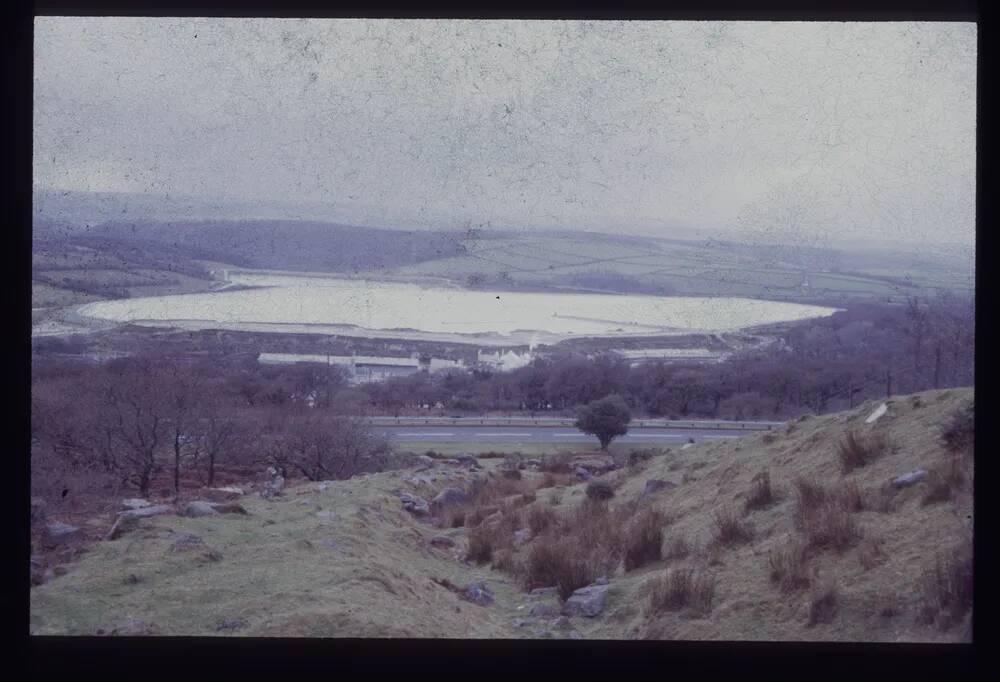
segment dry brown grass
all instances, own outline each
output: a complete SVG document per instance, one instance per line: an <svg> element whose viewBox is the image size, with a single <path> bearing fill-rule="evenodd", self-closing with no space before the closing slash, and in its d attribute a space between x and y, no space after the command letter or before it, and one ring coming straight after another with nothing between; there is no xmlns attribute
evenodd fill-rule
<svg viewBox="0 0 1000 682"><path fill-rule="evenodd" d="M795 480L796 502L793 510L795 527L804 532L808 548L822 549L829 548L842 552L855 544L864 533L851 514L863 507L862 498L855 484L848 484L829 489L811 481L799 478Z"/></svg>
<svg viewBox="0 0 1000 682"><path fill-rule="evenodd" d="M848 431L837 445L837 453L841 463L843 473L848 473L856 468L865 466L890 449L891 445L887 436L879 431L863 435L853 429Z"/></svg>
<svg viewBox="0 0 1000 682"><path fill-rule="evenodd" d="M971 540L967 539L948 554L937 556L934 566L923 575L921 583L921 602L917 619L922 623L935 625L941 630L946 630L960 622L973 607L973 548Z"/></svg>
<svg viewBox="0 0 1000 682"><path fill-rule="evenodd" d="M669 560L677 560L685 558L691 554L691 549L685 537L681 536L677 536L670 539L666 544L666 548L663 554L663 558Z"/></svg>
<svg viewBox="0 0 1000 682"><path fill-rule="evenodd" d="M556 586L561 599L566 600L575 590L588 585L609 572L606 564L594 553L577 543L573 537L559 536L551 532L535 540L524 561L518 567L522 584L528 590L540 587Z"/></svg>
<svg viewBox="0 0 1000 682"><path fill-rule="evenodd" d="M577 482L576 478L572 474L546 472L537 484L537 489L552 488L562 486L571 485Z"/></svg>
<svg viewBox="0 0 1000 682"><path fill-rule="evenodd" d="M717 543L723 546L730 546L750 542L753 538L753 528L748 522L741 520L729 506L724 506L715 513L714 522L716 531L714 538Z"/></svg>
<svg viewBox="0 0 1000 682"><path fill-rule="evenodd" d="M667 568L660 576L653 580L648 609L649 615L655 615L665 611L675 611L688 608L695 612L703 614L708 613L711 609L716 586L716 578L693 568Z"/></svg>
<svg viewBox="0 0 1000 682"><path fill-rule="evenodd" d="M663 512L650 508L646 508L637 514L626 526L623 541L623 554L624 570L629 571L662 559L662 536L663 530L667 523L667 516Z"/></svg>
<svg viewBox="0 0 1000 682"><path fill-rule="evenodd" d="M784 593L789 593L810 587L812 580L806 547L798 538L791 538L788 542L772 550L769 556L770 580Z"/></svg>
<svg viewBox="0 0 1000 682"><path fill-rule="evenodd" d="M865 570L869 570L883 563L887 558L884 548L884 539L870 537L864 539L858 549L858 558L861 565Z"/></svg>
<svg viewBox="0 0 1000 682"><path fill-rule="evenodd" d="M954 500L959 492L965 489L971 477L967 458L961 455L949 455L944 462L939 463L929 468L924 484L925 491L920 503L924 506Z"/></svg>
<svg viewBox="0 0 1000 682"><path fill-rule="evenodd" d="M545 507L540 505L534 505L527 509L526 516L527 524L533 535L537 536L542 534L555 524L557 523L559 517L556 512L549 507Z"/></svg>
<svg viewBox="0 0 1000 682"><path fill-rule="evenodd" d="M746 499L744 505L745 511L749 511L766 508L772 505L775 501L775 496L771 486L769 471L764 469L753 477L751 490Z"/></svg>
<svg viewBox="0 0 1000 682"><path fill-rule="evenodd" d="M556 453L545 456L541 459L540 471L557 474L567 474L571 473L571 463L573 455L569 453Z"/></svg>
<svg viewBox="0 0 1000 682"><path fill-rule="evenodd" d="M838 610L840 598L839 591L835 583L827 582L815 589L810 595L808 603L808 615L807 626L811 627L821 623L827 623L832 622Z"/></svg>
<svg viewBox="0 0 1000 682"><path fill-rule="evenodd" d="M614 497L615 493L614 489L611 484L606 481L592 480L586 485L585 493L588 499L599 501L604 501L609 500Z"/></svg>
<svg viewBox="0 0 1000 682"><path fill-rule="evenodd" d="M941 427L941 438L947 448L952 452L971 451L974 446L974 404L972 400L954 411L947 422Z"/></svg>

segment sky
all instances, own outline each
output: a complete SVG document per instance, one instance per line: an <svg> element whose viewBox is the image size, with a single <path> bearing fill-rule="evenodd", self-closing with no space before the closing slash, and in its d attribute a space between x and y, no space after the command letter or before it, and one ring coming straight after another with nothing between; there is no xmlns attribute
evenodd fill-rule
<svg viewBox="0 0 1000 682"><path fill-rule="evenodd" d="M972 242L975 235L976 26L972 23L877 23L115 18L41 17L35 19L34 189L188 196L255 206L301 204L309 217L374 226L416 228L484 226L531 229L577 229L664 236L683 229L707 237L822 244L843 239L889 243Z"/></svg>

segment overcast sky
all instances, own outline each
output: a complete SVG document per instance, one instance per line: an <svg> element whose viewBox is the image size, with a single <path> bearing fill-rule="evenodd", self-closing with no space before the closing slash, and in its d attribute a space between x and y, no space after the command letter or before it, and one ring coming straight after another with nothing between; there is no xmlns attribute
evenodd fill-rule
<svg viewBox="0 0 1000 682"><path fill-rule="evenodd" d="M403 227L546 227L666 235L674 225L697 229L705 236L768 235L820 241L830 236L887 241L972 241L974 237L976 25L969 23L620 22L95 18L37 18L35 26L34 127L34 188L167 194L254 201L297 201L328 204L332 221Z"/></svg>

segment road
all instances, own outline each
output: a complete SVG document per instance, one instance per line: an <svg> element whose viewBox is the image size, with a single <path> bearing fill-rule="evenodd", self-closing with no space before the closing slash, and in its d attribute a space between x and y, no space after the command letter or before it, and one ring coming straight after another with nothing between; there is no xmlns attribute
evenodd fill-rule
<svg viewBox="0 0 1000 682"><path fill-rule="evenodd" d="M439 442L524 444L531 443L559 443L572 444L597 442L596 437L587 435L568 427L496 426L461 426L451 424L439 426L376 426L375 431L391 435L399 442ZM728 429L723 432L710 430L645 427L631 430L625 436L615 439L615 443L646 444L669 444L680 445L692 438L696 443L736 438L753 432Z"/></svg>

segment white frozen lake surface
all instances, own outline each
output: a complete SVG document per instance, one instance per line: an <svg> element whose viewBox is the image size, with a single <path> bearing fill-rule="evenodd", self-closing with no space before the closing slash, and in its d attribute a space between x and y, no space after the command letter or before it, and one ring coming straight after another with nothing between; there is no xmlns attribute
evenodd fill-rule
<svg viewBox="0 0 1000 682"><path fill-rule="evenodd" d="M757 325L831 315L836 309L782 302L735 298L703 298L592 294L477 291L394 282L326 277L233 272L228 279L233 283L261 288L97 302L81 306L76 312L87 317L116 322L195 329L224 329L332 333L403 338L462 338L466 340L516 343L553 341L576 336L637 336L729 331Z"/></svg>

